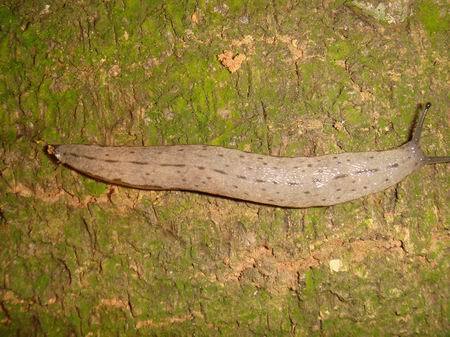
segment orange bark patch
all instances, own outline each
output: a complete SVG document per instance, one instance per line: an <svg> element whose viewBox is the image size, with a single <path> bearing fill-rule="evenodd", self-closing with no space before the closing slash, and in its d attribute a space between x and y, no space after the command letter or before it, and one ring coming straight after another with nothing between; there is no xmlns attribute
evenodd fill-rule
<svg viewBox="0 0 450 337"><path fill-rule="evenodd" d="M224 66L232 73L236 72L241 66L246 57L244 54L238 54L234 55L233 52L229 51L224 51L223 53L218 55L218 59L222 64Z"/></svg>

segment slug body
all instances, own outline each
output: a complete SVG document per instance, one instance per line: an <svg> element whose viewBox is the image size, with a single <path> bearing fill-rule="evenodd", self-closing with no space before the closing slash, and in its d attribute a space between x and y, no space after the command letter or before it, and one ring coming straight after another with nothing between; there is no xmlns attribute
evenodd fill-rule
<svg viewBox="0 0 450 337"><path fill-rule="evenodd" d="M49 152L62 163L82 173L102 181L141 189L162 190L190 190L260 203L288 207L327 206L355 199L376 192L381 191L397 183L424 164L450 161L450 157L426 158L418 146L424 115L429 107L428 103L422 114L411 141L396 149L374 152L346 153L313 157L298 157L292 158L267 156L214 146L194 145L139 147L104 147L92 145L67 145L49 146Z"/></svg>

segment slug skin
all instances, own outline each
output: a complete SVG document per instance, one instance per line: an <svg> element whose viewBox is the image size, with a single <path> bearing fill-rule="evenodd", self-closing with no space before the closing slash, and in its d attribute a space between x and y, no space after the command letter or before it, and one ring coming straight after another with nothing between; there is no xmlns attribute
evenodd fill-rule
<svg viewBox="0 0 450 337"><path fill-rule="evenodd" d="M161 190L185 190L196 191L259 203L288 207L328 206L355 199L383 190L399 182L408 175L426 163L423 153L413 140L400 147L392 150L373 152L347 153L314 157L296 157L292 158L267 156L214 146L196 145L137 147L104 147L92 145L56 145L48 147L48 152L54 156L62 163L84 174L105 182L142 189Z"/></svg>
<svg viewBox="0 0 450 337"><path fill-rule="evenodd" d="M425 157L421 150L419 144L426 114L431 107L431 103L427 103L418 118L410 141L399 148L385 151L337 154L314 157L297 157L293 158L265 156L226 148L203 145L162 146L146 147L104 147L93 145L49 145L46 151L60 162L84 174L109 183L143 189L162 190L190 190L260 203L288 207L328 206L351 200L383 190L397 183L424 164L450 163L450 156L436 157Z"/></svg>

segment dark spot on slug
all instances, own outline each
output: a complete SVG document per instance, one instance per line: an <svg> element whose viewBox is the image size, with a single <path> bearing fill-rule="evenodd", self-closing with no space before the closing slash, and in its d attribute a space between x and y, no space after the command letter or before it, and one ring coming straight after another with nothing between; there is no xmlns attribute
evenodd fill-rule
<svg viewBox="0 0 450 337"><path fill-rule="evenodd" d="M186 178L182 178L182 181L185 182L188 180Z"/></svg>
<svg viewBox="0 0 450 337"><path fill-rule="evenodd" d="M326 199L324 198L322 198L321 201L326 201Z"/></svg>
<svg viewBox="0 0 450 337"><path fill-rule="evenodd" d="M336 190L337 192L341 191L341 188L339 188Z"/></svg>
<svg viewBox="0 0 450 337"><path fill-rule="evenodd" d="M220 153L217 155L220 157L224 157L224 155Z"/></svg>
<svg viewBox="0 0 450 337"><path fill-rule="evenodd" d="M176 173L179 174L182 172L179 170L177 170Z"/></svg>
<svg viewBox="0 0 450 337"><path fill-rule="evenodd" d="M238 156L241 158L245 158L245 155L242 154Z"/></svg>
<svg viewBox="0 0 450 337"><path fill-rule="evenodd" d="M261 188L263 189L261 190L265 192L267 190L265 188Z"/></svg>
<svg viewBox="0 0 450 337"><path fill-rule="evenodd" d="M385 181L388 182L389 182L389 178L386 178Z"/></svg>
<svg viewBox="0 0 450 337"><path fill-rule="evenodd" d="M196 167L200 170L204 170L206 168L202 166L198 166Z"/></svg>
<svg viewBox="0 0 450 337"><path fill-rule="evenodd" d="M183 152L184 150L185 149L181 148L176 151L180 152Z"/></svg>
<svg viewBox="0 0 450 337"><path fill-rule="evenodd" d="M148 176L151 174L147 172L146 171L145 175Z"/></svg>
<svg viewBox="0 0 450 337"><path fill-rule="evenodd" d="M399 164L397 163L393 163L395 164L391 164L386 167L390 168L394 168L399 166Z"/></svg>
<svg viewBox="0 0 450 337"><path fill-rule="evenodd" d="M109 157L109 154L107 153L105 153L105 157Z"/></svg>
<svg viewBox="0 0 450 337"><path fill-rule="evenodd" d="M128 162L133 164L140 165L147 165L150 163L148 162L134 161L133 161Z"/></svg>
<svg viewBox="0 0 450 337"><path fill-rule="evenodd" d="M259 179L254 180L258 183L263 183L266 181Z"/></svg>
<svg viewBox="0 0 450 337"><path fill-rule="evenodd" d="M276 185L277 184L279 183L276 181L272 181L272 183Z"/></svg>
<svg viewBox="0 0 450 337"><path fill-rule="evenodd" d="M239 187L237 185L233 185L233 188L237 189Z"/></svg>
<svg viewBox="0 0 450 337"><path fill-rule="evenodd" d="M264 164L265 166L269 164L267 162L263 162L263 166Z"/></svg>
<svg viewBox="0 0 450 337"><path fill-rule="evenodd" d="M339 165L343 163L340 161L337 162L338 166Z"/></svg>
<svg viewBox="0 0 450 337"><path fill-rule="evenodd" d="M184 167L187 165L183 164L168 164L162 163L164 164L159 164L159 166L164 167Z"/></svg>
<svg viewBox="0 0 450 337"><path fill-rule="evenodd" d="M213 169L213 171L214 171L221 174L226 175L228 174L224 171L217 169Z"/></svg>
<svg viewBox="0 0 450 337"><path fill-rule="evenodd" d="M365 189L369 188L367 186L363 186L364 190Z"/></svg>
<svg viewBox="0 0 450 337"><path fill-rule="evenodd" d="M306 165L309 167L310 167L314 166L311 164Z"/></svg>
<svg viewBox="0 0 450 337"><path fill-rule="evenodd" d="M341 174L336 176L335 175L334 179L339 179L344 178L348 176L347 174Z"/></svg>
<svg viewBox="0 0 450 337"><path fill-rule="evenodd" d="M352 192L355 192L357 190L355 189L351 189Z"/></svg>
<svg viewBox="0 0 450 337"><path fill-rule="evenodd" d="M131 151L133 150L129 151L130 154L135 154L135 151Z"/></svg>
<svg viewBox="0 0 450 337"><path fill-rule="evenodd" d="M227 168L231 166L227 164L225 164L225 168L226 166Z"/></svg>
<svg viewBox="0 0 450 337"><path fill-rule="evenodd" d="M348 158L348 159L345 160L348 162L352 161Z"/></svg>
<svg viewBox="0 0 450 337"><path fill-rule="evenodd" d="M205 177L209 180L211 180L213 178L209 176Z"/></svg>
<svg viewBox="0 0 450 337"><path fill-rule="evenodd" d="M374 159L374 156L369 156L369 159Z"/></svg>
<svg viewBox="0 0 450 337"><path fill-rule="evenodd" d="M336 156L331 157L334 159L338 159L338 157Z"/></svg>
<svg viewBox="0 0 450 337"><path fill-rule="evenodd" d="M298 183L294 182L288 182L288 185L294 186L299 185Z"/></svg>
<svg viewBox="0 0 450 337"><path fill-rule="evenodd" d="M261 160L265 159L263 158L265 157L259 157L256 159Z"/></svg>
<svg viewBox="0 0 450 337"><path fill-rule="evenodd" d="M379 171L379 169L376 168L372 169L365 169L354 172L357 174L367 173L371 173Z"/></svg>
<svg viewBox="0 0 450 337"><path fill-rule="evenodd" d="M105 162L111 163L115 163L120 162L118 160L106 159L102 160Z"/></svg>
<svg viewBox="0 0 450 337"><path fill-rule="evenodd" d="M351 184L352 182L352 184L356 183L356 180L352 180Z"/></svg>
<svg viewBox="0 0 450 337"><path fill-rule="evenodd" d="M304 191L304 194L310 194L310 191Z"/></svg>
<svg viewBox="0 0 450 337"><path fill-rule="evenodd" d="M238 175L237 178L245 180L247 179L247 177L240 175Z"/></svg>

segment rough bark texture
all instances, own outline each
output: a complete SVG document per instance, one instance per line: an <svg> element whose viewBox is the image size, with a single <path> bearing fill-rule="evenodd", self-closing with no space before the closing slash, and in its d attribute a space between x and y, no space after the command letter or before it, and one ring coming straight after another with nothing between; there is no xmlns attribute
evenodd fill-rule
<svg viewBox="0 0 450 337"><path fill-rule="evenodd" d="M55 165L43 151L45 143L94 143L106 145L212 144L270 155L301 156L392 148L407 141L418 102L432 101L422 146L429 155L448 155L450 142L448 102L449 82L448 54L449 4L445 0L400 1L132 1L7 1L0 4L0 335L26 336L194 335L341 336L395 335L400 336L443 336L449 331L449 165L425 167L388 191L329 208L281 209L185 192L148 192L105 185Z"/></svg>

